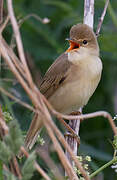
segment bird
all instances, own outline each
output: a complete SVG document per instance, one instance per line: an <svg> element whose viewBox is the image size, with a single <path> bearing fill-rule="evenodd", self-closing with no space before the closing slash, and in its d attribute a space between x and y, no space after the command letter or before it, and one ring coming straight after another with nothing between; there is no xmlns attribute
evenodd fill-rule
<svg viewBox="0 0 117 180"><path fill-rule="evenodd" d="M72 26L70 30L70 37L67 39L69 43L70 47L55 60L43 77L39 87L40 91L47 99L56 111L65 114L69 114L79 109L84 107L86 105L96 89L100 81L103 67L102 62L99 56L99 48L96 36L92 28L85 24L80 23ZM34 145L38 136L42 124L39 118L37 113L32 121L25 140L25 145L29 150Z"/></svg>

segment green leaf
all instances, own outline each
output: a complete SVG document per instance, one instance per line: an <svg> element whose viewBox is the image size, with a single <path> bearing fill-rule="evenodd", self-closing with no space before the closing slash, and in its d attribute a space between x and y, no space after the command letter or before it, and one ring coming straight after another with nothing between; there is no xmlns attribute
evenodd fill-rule
<svg viewBox="0 0 117 180"><path fill-rule="evenodd" d="M6 136L5 136L4 140L5 142L9 147L13 153L14 154L16 155L19 151L19 150L23 143L23 137L20 129L18 124L16 120L14 120L10 122L9 125L9 134Z"/></svg>
<svg viewBox="0 0 117 180"><path fill-rule="evenodd" d="M0 141L0 158L5 164L9 164L8 163L12 157L12 152L9 147L9 146L4 143L5 142Z"/></svg>
<svg viewBox="0 0 117 180"><path fill-rule="evenodd" d="M31 178L33 175L34 170L35 170L34 166L34 162L36 158L35 152L34 152L30 154L28 158L25 162L22 169L22 173L23 179L21 180L27 180L31 179Z"/></svg>

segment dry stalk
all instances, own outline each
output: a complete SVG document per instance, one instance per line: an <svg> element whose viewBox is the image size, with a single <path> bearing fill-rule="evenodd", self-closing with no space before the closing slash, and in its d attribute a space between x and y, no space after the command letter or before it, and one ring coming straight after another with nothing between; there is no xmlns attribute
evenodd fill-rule
<svg viewBox="0 0 117 180"><path fill-rule="evenodd" d="M4 22L0 27L0 33L2 33L8 23L9 19L9 16L7 16L6 20Z"/></svg>
<svg viewBox="0 0 117 180"><path fill-rule="evenodd" d="M20 104L21 105L34 112L36 112L36 111L33 107L26 103L17 98L13 95L4 89L5 88L0 87L0 91L10 98L14 100L15 102Z"/></svg>
<svg viewBox="0 0 117 180"><path fill-rule="evenodd" d="M50 20L46 17L42 19L41 17L36 14L32 13L30 14L29 14L23 18L19 20L18 25L19 23L19 27L20 26L27 20L32 17L44 24L46 24L50 22Z"/></svg>
<svg viewBox="0 0 117 180"><path fill-rule="evenodd" d="M62 119L70 120L79 119L83 121L83 120L96 117L102 116L108 119L109 122L111 127L112 127L112 132L113 130L114 135L117 135L117 128L112 118L112 117L108 112L104 111L99 111L87 114L72 116L74 115L64 115L54 110L52 106L50 104L43 95L43 99L46 104L48 108L53 114L59 118L64 118Z"/></svg>
<svg viewBox="0 0 117 180"><path fill-rule="evenodd" d="M17 177L19 178L19 180L23 179L22 178L21 171L20 173L19 165L15 156L10 162L10 169L13 174Z"/></svg>
<svg viewBox="0 0 117 180"><path fill-rule="evenodd" d="M89 25L93 30L94 18L94 0L84 0L84 18L83 23Z"/></svg>
<svg viewBox="0 0 117 180"><path fill-rule="evenodd" d="M3 19L3 0L0 0L0 25L2 23Z"/></svg>
<svg viewBox="0 0 117 180"><path fill-rule="evenodd" d="M5 122L3 117L2 112L1 105L0 108L0 127L3 132L3 135L7 135L9 131L9 130Z"/></svg>
<svg viewBox="0 0 117 180"><path fill-rule="evenodd" d="M108 120L113 131L114 135L117 135L117 128L112 118L112 117L108 112L104 111L99 111L95 112L87 114L76 116L73 117L73 116L62 115L62 118L67 119L74 120L74 118L77 119L82 119L82 120L96 117L102 116L108 119Z"/></svg>
<svg viewBox="0 0 117 180"><path fill-rule="evenodd" d="M31 75L27 65L25 57L22 43L20 34L18 24L15 17L13 8L12 4L12 0L7 0L7 4L8 10L9 15L13 29L15 35L16 41L17 46L20 59L22 62L22 63L24 66L26 74L27 74L29 85L33 87L33 83Z"/></svg>
<svg viewBox="0 0 117 180"><path fill-rule="evenodd" d="M109 0L106 0L105 6L102 14L99 20L99 21L96 32L96 36L98 37L100 32L101 27L106 13L109 2Z"/></svg>

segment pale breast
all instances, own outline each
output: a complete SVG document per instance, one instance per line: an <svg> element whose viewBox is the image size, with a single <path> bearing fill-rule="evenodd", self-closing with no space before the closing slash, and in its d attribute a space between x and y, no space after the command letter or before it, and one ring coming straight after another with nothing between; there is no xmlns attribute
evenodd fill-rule
<svg viewBox="0 0 117 180"><path fill-rule="evenodd" d="M79 109L81 107L82 107L87 104L88 101L94 92L100 80L102 68L102 64L100 59L97 56L96 59L91 58L90 60L87 60L79 63L78 66L78 72L76 67L73 73L72 71L70 72L75 74L74 75L73 77L70 73L70 80L62 86L48 99L53 106L56 110L62 113L68 114ZM85 63L84 65L82 64Z"/></svg>

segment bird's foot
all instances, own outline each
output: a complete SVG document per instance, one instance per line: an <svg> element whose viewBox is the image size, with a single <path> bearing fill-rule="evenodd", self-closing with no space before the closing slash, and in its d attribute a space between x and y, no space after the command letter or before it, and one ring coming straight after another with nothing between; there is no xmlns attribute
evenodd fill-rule
<svg viewBox="0 0 117 180"><path fill-rule="evenodd" d="M76 134L75 135L75 131L74 133L68 132L64 134L65 139L66 137L75 138L76 142L77 140L78 145L80 145L80 136Z"/></svg>

